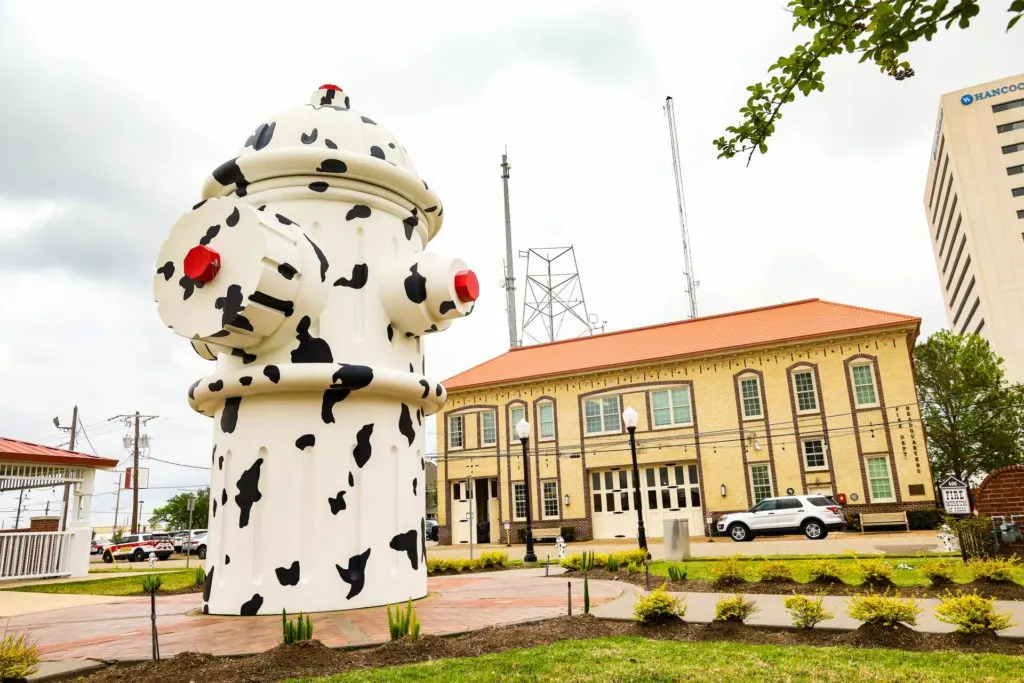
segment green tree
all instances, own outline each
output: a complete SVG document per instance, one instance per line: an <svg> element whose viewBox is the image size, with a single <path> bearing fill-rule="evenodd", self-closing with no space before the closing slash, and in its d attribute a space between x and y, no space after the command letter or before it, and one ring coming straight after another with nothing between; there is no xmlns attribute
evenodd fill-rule
<svg viewBox="0 0 1024 683"><path fill-rule="evenodd" d="M162 523L170 530L188 529L189 523L188 499L191 494L183 493L170 498L164 506L154 509L150 519L151 524ZM207 526L209 511L209 503L210 489L206 488L199 491L196 495L195 509L192 518L194 528L203 528Z"/></svg>
<svg viewBox="0 0 1024 683"><path fill-rule="evenodd" d="M914 70L905 58L911 44L921 39L930 41L940 29L950 29L954 24L965 30L980 11L980 0L936 0L932 2L917 0L789 0L787 11L793 15L793 30L810 29L813 33L811 39L796 46L791 54L782 56L767 70L775 73L770 79L747 87L749 95L746 105L740 109L741 123L726 128L728 134L713 141L722 159L746 153L748 166L755 153L766 154L768 137L774 133L784 105L794 101L797 91L805 96L824 90L824 72L820 66L825 58L844 53L859 54L861 63L871 60L884 73L899 81L914 76ZM1019 21L1024 13L1024 0L1011 0L1007 32Z"/></svg>
<svg viewBox="0 0 1024 683"><path fill-rule="evenodd" d="M957 335L942 329L914 349L914 361L918 395L927 434L928 453L937 482L952 474L964 481L1004 466L1024 462L1024 385L1009 385L1005 379L1002 360L990 348L983 338L975 334Z"/></svg>

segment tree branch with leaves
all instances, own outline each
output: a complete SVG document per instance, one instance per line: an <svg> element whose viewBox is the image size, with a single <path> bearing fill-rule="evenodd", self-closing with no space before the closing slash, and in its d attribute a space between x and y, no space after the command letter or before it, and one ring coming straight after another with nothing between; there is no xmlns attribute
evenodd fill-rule
<svg viewBox="0 0 1024 683"><path fill-rule="evenodd" d="M727 134L713 141L722 159L746 154L748 166L755 153L767 154L767 140L774 134L784 106L795 101L798 90L803 96L824 91L824 72L821 67L823 60L839 54L860 54L860 63L871 61L885 74L899 81L912 77L915 72L906 56L912 44L921 39L930 41L942 27L948 31L954 24L965 30L980 11L980 0L969 0L924 2L920 0L893 0L882 2L863 0L790 0L787 9L793 17L793 30L810 29L813 33L811 39L796 46L791 54L782 56L769 68L771 79L748 86L749 98L740 111L741 123L726 128ZM1024 0L1012 0L1008 10L1011 15L1006 30L1012 29L1024 15Z"/></svg>

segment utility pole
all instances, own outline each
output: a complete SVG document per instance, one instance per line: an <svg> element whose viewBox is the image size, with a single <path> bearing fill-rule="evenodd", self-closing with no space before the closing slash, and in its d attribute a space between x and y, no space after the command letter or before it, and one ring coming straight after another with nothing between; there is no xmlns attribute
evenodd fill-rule
<svg viewBox="0 0 1024 683"><path fill-rule="evenodd" d="M508 186L510 166L507 161L507 152L502 157L501 167L502 171L501 177L503 182L506 249L505 278L506 301L508 314L509 340L510 349L520 346L517 331L517 326L515 308L515 282L512 255L512 239L510 213L509 186Z"/></svg>
<svg viewBox="0 0 1024 683"><path fill-rule="evenodd" d="M132 513L131 534L138 534L139 508L139 502L138 498L140 435L140 426L159 416L151 415L141 415L138 410L132 415L119 415L109 420L123 419L130 424L134 421L134 437L132 441L132 456L133 460L132 473Z"/></svg>
<svg viewBox="0 0 1024 683"><path fill-rule="evenodd" d="M120 494L122 486L121 474L119 471L118 476L114 520L111 532L112 538L118 525Z"/></svg>
<svg viewBox="0 0 1024 683"><path fill-rule="evenodd" d="M73 406L73 414L70 428L61 427L58 418L54 418L54 424L60 429L68 429L70 433L68 450L75 451L78 422L78 405ZM60 530L65 532L66 528L70 493L70 483L65 482L64 487L62 515Z"/></svg>
<svg viewBox="0 0 1024 683"><path fill-rule="evenodd" d="M13 529L20 529L20 517L22 508L23 500L25 490L23 487L19 492L19 497L16 515L15 523Z"/></svg>

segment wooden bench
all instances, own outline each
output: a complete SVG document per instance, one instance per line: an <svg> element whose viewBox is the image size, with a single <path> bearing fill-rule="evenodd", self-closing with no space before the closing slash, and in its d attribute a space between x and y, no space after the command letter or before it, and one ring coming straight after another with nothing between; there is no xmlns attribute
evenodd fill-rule
<svg viewBox="0 0 1024 683"><path fill-rule="evenodd" d="M862 513L859 515L861 530L863 534L865 529L868 526L904 525L909 533L909 523L906 511L901 512L883 513Z"/></svg>
<svg viewBox="0 0 1024 683"><path fill-rule="evenodd" d="M561 528L532 528L532 534L534 541L546 540L555 541L560 536L562 532Z"/></svg>

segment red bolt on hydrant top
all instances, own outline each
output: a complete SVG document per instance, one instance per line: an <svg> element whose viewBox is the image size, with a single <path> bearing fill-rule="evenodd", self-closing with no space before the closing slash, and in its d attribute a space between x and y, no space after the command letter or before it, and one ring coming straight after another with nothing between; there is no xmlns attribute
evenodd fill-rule
<svg viewBox="0 0 1024 683"><path fill-rule="evenodd" d="M214 279L221 267L220 255L214 250L204 245L198 245L190 249L183 262L185 275L193 280L206 283Z"/></svg>
<svg viewBox="0 0 1024 683"><path fill-rule="evenodd" d="M480 289L478 279L473 270L463 270L455 274L454 285L456 294L460 300L465 303L476 301L478 299Z"/></svg>

